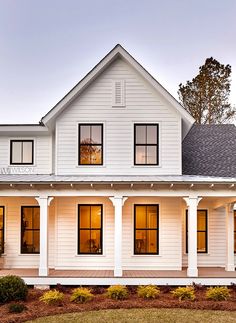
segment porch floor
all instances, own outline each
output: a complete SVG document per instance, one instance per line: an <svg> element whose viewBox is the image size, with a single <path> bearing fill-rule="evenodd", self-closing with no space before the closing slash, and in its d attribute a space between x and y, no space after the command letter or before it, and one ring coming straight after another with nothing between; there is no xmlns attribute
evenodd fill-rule
<svg viewBox="0 0 236 323"><path fill-rule="evenodd" d="M88 278L114 278L113 270L60 270L50 269L48 277L53 278ZM182 271L170 270L124 270L122 278L187 278L187 268L183 268ZM203 278L236 278L236 271L232 272L233 271L227 272L224 268L216 267L200 267L198 277ZM22 277L38 277L38 269L29 269L24 268L22 269L4 269L0 270L0 276L11 275L16 275Z"/></svg>

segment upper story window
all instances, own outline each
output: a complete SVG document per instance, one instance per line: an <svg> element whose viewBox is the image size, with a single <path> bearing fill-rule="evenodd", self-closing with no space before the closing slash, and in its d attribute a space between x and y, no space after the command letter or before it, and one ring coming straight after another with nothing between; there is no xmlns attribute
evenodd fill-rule
<svg viewBox="0 0 236 323"><path fill-rule="evenodd" d="M207 210L197 210L197 252L200 253L207 253L208 251L207 237L208 233L207 224ZM188 253L188 210L186 210L186 253Z"/></svg>
<svg viewBox="0 0 236 323"><path fill-rule="evenodd" d="M134 127L134 164L137 165L158 165L159 163L158 142L159 132L158 128L158 124L135 124Z"/></svg>
<svg viewBox="0 0 236 323"><path fill-rule="evenodd" d="M103 124L79 124L79 165L102 165L103 163Z"/></svg>
<svg viewBox="0 0 236 323"><path fill-rule="evenodd" d="M33 164L34 152L34 141L32 140L11 140L10 143L10 164L13 165L17 165L22 164L27 165L31 165Z"/></svg>

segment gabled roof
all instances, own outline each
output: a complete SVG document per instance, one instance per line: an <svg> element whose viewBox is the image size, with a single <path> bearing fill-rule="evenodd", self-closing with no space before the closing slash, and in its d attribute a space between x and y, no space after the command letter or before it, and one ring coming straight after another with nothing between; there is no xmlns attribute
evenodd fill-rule
<svg viewBox="0 0 236 323"><path fill-rule="evenodd" d="M66 107L86 88L117 58L120 57L124 59L127 62L140 74L174 107L180 114L184 122L187 129L188 130L194 122L194 119L168 91L161 86L159 82L154 78L125 50L122 46L118 44L82 79L79 83L58 102L41 120L42 123L50 127L56 117L63 112Z"/></svg>
<svg viewBox="0 0 236 323"><path fill-rule="evenodd" d="M236 129L235 125L227 124L212 125L206 124L208 125L193 125L184 140L182 146L182 151L183 157L182 161L183 165L183 175L192 175L224 177L236 177Z"/></svg>

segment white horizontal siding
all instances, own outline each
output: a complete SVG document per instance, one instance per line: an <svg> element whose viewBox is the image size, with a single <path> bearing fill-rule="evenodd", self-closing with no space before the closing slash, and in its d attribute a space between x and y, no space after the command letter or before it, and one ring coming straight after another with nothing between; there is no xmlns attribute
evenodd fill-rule
<svg viewBox="0 0 236 323"><path fill-rule="evenodd" d="M203 198L203 202L199 204L199 209L208 209L208 254L198 254L198 267L225 267L226 258L226 238L227 240L226 233L226 217L224 208L213 209L209 203L205 202ZM183 244L183 265L187 266L187 256L185 252L186 248L185 217L185 209L183 209L182 235L184 243Z"/></svg>
<svg viewBox="0 0 236 323"><path fill-rule="evenodd" d="M123 268L129 270L135 269L146 270L150 269L157 270L177 270L182 268L181 249L182 249L181 232L181 199L177 198L130 198L125 204L123 211L123 253L122 258ZM160 225L159 234L159 256L151 255L134 255L134 204L153 204L159 204L159 227Z"/></svg>
<svg viewBox="0 0 236 323"><path fill-rule="evenodd" d="M32 173L37 174L52 174L52 140L51 136L39 136L23 137L17 136L12 137L0 136L0 173L2 168L9 168L14 169L14 174L16 174L18 169L20 168L22 172L22 167L26 167L28 169L32 169ZM10 139L18 139L16 140L33 139L34 141L34 165L10 165Z"/></svg>
<svg viewBox="0 0 236 323"><path fill-rule="evenodd" d="M71 104L58 119L56 124L57 130L57 174L120 174L124 175L131 174L164 174L173 175L181 174L181 122L180 117L168 103L150 87L144 79L126 63L122 59L117 60L105 71L76 99ZM136 122L156 122L160 124L160 167L133 166L134 161L133 142L134 129L132 125ZM89 167L78 166L78 122L99 122L104 123L104 165L99 167L94 166ZM112 79L125 79L126 108L112 107Z"/></svg>

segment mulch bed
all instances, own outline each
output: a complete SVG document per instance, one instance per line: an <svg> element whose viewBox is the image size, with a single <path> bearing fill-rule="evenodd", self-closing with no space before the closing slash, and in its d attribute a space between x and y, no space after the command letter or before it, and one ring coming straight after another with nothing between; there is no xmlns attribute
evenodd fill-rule
<svg viewBox="0 0 236 323"><path fill-rule="evenodd" d="M20 314L15 314L9 313L9 304L0 305L0 318L1 323L5 323L24 322L28 320L32 320L44 316L66 313L108 309L116 309L123 308L127 309L132 308L180 308L189 309L212 310L219 310L236 311L236 292L235 288L231 289L231 296L229 300L218 302L206 300L205 295L206 288L202 287L196 289L196 301L180 301L174 298L170 291L170 287L165 287L161 288L161 293L158 299L152 300L146 300L138 298L134 291L137 290L133 287L129 287L130 293L128 300L117 301L106 298L102 293L105 289L98 287L94 289L94 299L88 303L82 304L75 304L69 301L73 288L68 288L58 287L65 294L62 306L49 306L39 301L39 297L45 292L40 290L29 289L29 293L27 301L19 303L23 304L28 308Z"/></svg>

